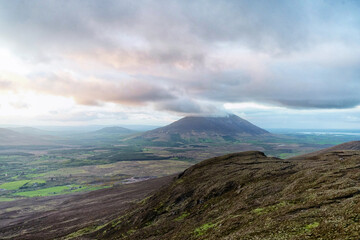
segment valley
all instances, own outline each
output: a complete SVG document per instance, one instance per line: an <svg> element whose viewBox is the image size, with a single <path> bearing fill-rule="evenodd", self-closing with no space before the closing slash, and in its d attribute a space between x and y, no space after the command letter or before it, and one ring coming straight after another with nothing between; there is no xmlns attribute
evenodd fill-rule
<svg viewBox="0 0 360 240"><path fill-rule="evenodd" d="M316 151L333 145L358 139L357 135L346 134L326 135L290 133L274 134L268 132L246 122L236 116L231 116L227 118L184 118L170 125L143 133L118 127L109 127L94 131L62 135L31 128L22 128L17 132L11 135L13 141L11 145L6 145L7 141L0 141L0 201L10 201L25 198L43 196L50 196L91 191L126 183L165 176L177 173L196 163L209 158L235 152L254 150L261 151L270 156L282 158L287 158ZM47 145L41 144L38 140L34 146L33 141L25 142L29 139L52 139L47 141ZM18 137L21 144L15 146L14 142ZM242 132L250 126L251 132ZM16 128L5 132L15 132ZM255 131L254 136L251 131Z"/></svg>
<svg viewBox="0 0 360 240"><path fill-rule="evenodd" d="M133 131L118 127L110 127L90 132L67 134L42 135L41 130L14 133L13 142L19 137L25 139L21 145L6 145L6 141L0 142L0 223L0 233L10 239L14 236L22 240L16 229L21 225L29 234L29 239L36 239L36 236L60 237L74 237L95 232L104 224L115 219L132 206L137 207L136 203L152 192L171 182L175 176L186 169L190 169L207 159L237 152L256 151L264 154L275 161L289 163L288 159L295 159L299 156L313 156L317 154L323 154L326 148L342 143L358 139L358 135L344 134L314 134L293 132L276 134L263 130L237 117L231 116L227 118L185 118L167 126L146 132ZM347 148L341 145L333 150L358 150L358 145L346 144ZM45 235L39 225L44 225L53 230L51 234ZM37 140L34 145L29 139L39 139L48 139L46 146ZM176 221L181 221L191 213L186 210ZM87 213L80 219L74 216L78 210ZM111 213L111 206L116 207L117 212ZM102 206L103 201L110 203L107 207ZM246 133L248 125L252 131ZM76 224L72 223L74 218L78 219ZM60 222L55 221L62 215Z"/></svg>

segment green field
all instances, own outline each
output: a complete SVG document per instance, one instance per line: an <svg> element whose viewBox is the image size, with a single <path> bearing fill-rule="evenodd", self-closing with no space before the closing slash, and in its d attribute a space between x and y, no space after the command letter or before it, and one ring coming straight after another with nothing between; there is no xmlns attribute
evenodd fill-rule
<svg viewBox="0 0 360 240"><path fill-rule="evenodd" d="M31 191L20 192L13 194L16 196L32 197L47 196L66 194L77 192L86 191L91 191L96 190L102 188L100 187L85 186L77 185L69 185L65 186L60 186L47 188Z"/></svg>
<svg viewBox="0 0 360 240"><path fill-rule="evenodd" d="M0 197L0 202L4 202L16 200L13 198Z"/></svg>
<svg viewBox="0 0 360 240"><path fill-rule="evenodd" d="M26 186L29 186L37 184L44 184L47 182L44 180L18 180L20 181L16 181L4 183L0 185L0 189L11 190L17 190Z"/></svg>

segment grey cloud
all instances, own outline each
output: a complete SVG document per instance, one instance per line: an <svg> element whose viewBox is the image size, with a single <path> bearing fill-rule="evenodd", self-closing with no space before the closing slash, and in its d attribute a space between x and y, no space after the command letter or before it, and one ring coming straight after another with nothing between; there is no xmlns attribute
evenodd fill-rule
<svg viewBox="0 0 360 240"><path fill-rule="evenodd" d="M141 39L145 44L145 49L141 49L166 60L177 57L182 58L184 53L189 54L196 53L189 57L197 59L199 54L206 56L208 51L218 42L233 42L275 53L300 48L307 42L309 32L308 25L309 18L306 4L300 1L296 2L280 1L114 1L91 1L13 1L5 2L0 9L0 23L3 39L17 45L22 50L31 51L35 54L46 55L47 51L60 53L71 50L84 51L95 48L105 49L111 52L115 49L128 50L129 45L122 46L120 39Z"/></svg>
<svg viewBox="0 0 360 240"><path fill-rule="evenodd" d="M290 63L283 63L279 66L269 66L266 77L257 78L252 76L250 71L243 70L231 71L223 71L218 73L208 72L204 72L201 77L194 81L187 80L185 86L188 95L198 99L211 100L219 102L245 102L252 101L265 103L293 108L350 108L360 105L360 96L359 92L360 88L360 59L345 67L341 64L338 66L332 64L326 65L319 65L315 64L310 61L306 64Z"/></svg>
<svg viewBox="0 0 360 240"><path fill-rule="evenodd" d="M103 79L98 79L80 80L67 74L55 74L42 77L33 76L29 85L32 89L49 94L72 97L80 104L89 105L98 105L102 102L111 102L128 105L142 105L151 102L158 102L175 98L167 89L150 83L139 81L135 79L128 79L116 81L107 81Z"/></svg>
<svg viewBox="0 0 360 240"><path fill-rule="evenodd" d="M127 105L155 103L156 109L187 114L219 111L216 106L224 102L255 101L281 105L293 108L348 108L360 104L359 90L360 62L355 51L347 68L339 65L317 62L310 57L300 60L295 59L297 53L310 51L317 46L325 43L340 42L349 48L360 48L360 10L358 1L243 1L212 1L208 0L190 1L97 1L93 0L81 1L5 1L0 8L0 42L20 55L30 60L66 62L71 57L88 58L113 67L119 75L131 75L131 79L110 80L106 79L78 79L57 73L40 78L35 76L27 87L37 91L58 95L73 97L81 104L94 105L104 102L112 102ZM249 50L255 57L260 54L267 56L266 60L259 62L265 74L260 76L253 76L250 63L244 61L243 66L225 67L210 65L217 52L227 48L237 48ZM90 76L85 70L74 67L73 72L80 71L79 75ZM0 87L10 87L7 82L0 81ZM337 51L334 55L323 54L328 58L336 58ZM214 101L214 106L202 103ZM226 54L218 62L228 58Z"/></svg>

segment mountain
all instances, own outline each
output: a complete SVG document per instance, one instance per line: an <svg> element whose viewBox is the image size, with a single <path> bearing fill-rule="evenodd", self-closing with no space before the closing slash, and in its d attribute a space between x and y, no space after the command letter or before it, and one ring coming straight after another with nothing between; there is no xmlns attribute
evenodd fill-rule
<svg viewBox="0 0 360 240"><path fill-rule="evenodd" d="M275 158L267 157L261 152L252 151L231 154L206 160L189 168L179 175L170 183L151 196L139 202L137 206L130 209L120 217L107 224L103 225L100 230L88 235L89 239L196 239L335 239L358 239L360 220L360 151L353 151L343 155L336 151L318 155L316 159L304 157L300 159L286 160Z"/></svg>
<svg viewBox="0 0 360 240"><path fill-rule="evenodd" d="M121 127L115 126L111 127L106 127L96 131L92 132L94 134L123 134L123 135L135 133L136 131Z"/></svg>
<svg viewBox="0 0 360 240"><path fill-rule="evenodd" d="M156 141L162 141L175 140L181 141L181 139L190 140L188 139L197 140L201 140L205 141L209 139L232 139L247 136L257 136L268 135L270 133L235 115L230 115L223 117L203 117L193 116L185 117L164 127L159 128L145 133L141 136L146 139L153 139Z"/></svg>

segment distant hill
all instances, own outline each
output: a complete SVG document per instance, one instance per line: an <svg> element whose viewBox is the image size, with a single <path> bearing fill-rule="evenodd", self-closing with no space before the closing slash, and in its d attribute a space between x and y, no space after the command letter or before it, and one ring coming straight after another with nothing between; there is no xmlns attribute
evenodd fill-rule
<svg viewBox="0 0 360 240"><path fill-rule="evenodd" d="M0 128L0 145L45 145L49 144L48 139L35 135L22 133L12 130L4 128Z"/></svg>
<svg viewBox="0 0 360 240"><path fill-rule="evenodd" d="M31 135L37 135L41 136L48 135L56 135L56 133L54 132L44 130L32 127L15 127L10 129L12 130L19 133Z"/></svg>
<svg viewBox="0 0 360 240"><path fill-rule="evenodd" d="M98 134L130 134L135 133L136 131L121 127L115 126L111 127L106 127L96 131L94 131L91 133Z"/></svg>
<svg viewBox="0 0 360 240"><path fill-rule="evenodd" d="M211 139L219 139L219 138L227 140L235 139L239 137L250 136L258 136L271 134L269 132L235 115L229 115L224 117L201 117L193 116L185 117L164 127L158 128L143 134L142 137L146 139L152 139L156 141L166 141L170 140L177 141L181 141L181 139L203 140L204 141Z"/></svg>
<svg viewBox="0 0 360 240"><path fill-rule="evenodd" d="M324 150L324 152L329 152L339 150L360 150L360 141L351 141L353 142L349 142L337 145L333 147L327 148L329 149Z"/></svg>
<svg viewBox="0 0 360 240"><path fill-rule="evenodd" d="M352 142L348 142L331 147L307 154L293 157L293 158L290 159L300 159L306 157L315 157L315 158L319 155L333 152L337 152L339 153L349 151L360 151L360 141L350 141Z"/></svg>

